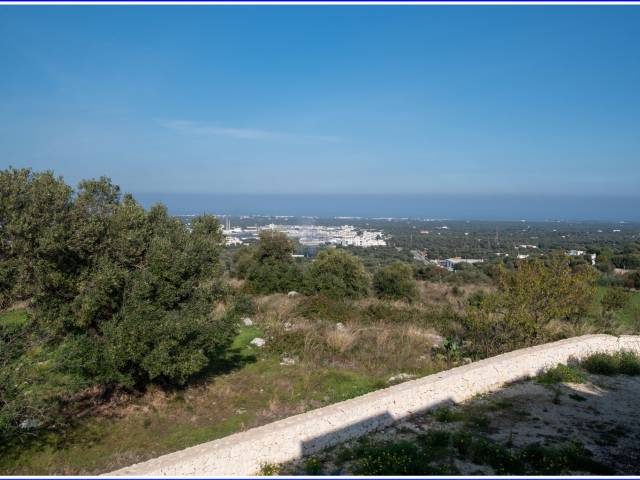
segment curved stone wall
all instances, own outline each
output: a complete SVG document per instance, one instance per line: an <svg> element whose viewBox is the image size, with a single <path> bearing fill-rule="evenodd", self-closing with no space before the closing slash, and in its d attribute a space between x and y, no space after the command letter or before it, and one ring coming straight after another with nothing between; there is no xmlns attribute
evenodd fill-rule
<svg viewBox="0 0 640 480"><path fill-rule="evenodd" d="M482 393L497 389L504 384L538 374L555 365L584 357L595 352L612 352L622 350L640 351L640 336L586 335L543 345L518 350L380 390L352 399L307 412L256 428L169 454L115 471L106 475L155 476L170 476L193 475L211 476L256 474L264 463L280 463L313 453L388 425L402 418L451 402L460 402Z"/></svg>

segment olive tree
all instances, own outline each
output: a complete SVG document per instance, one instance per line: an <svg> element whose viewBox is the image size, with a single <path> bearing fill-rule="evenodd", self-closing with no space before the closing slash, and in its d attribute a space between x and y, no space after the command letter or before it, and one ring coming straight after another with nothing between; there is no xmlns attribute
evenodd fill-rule
<svg viewBox="0 0 640 480"><path fill-rule="evenodd" d="M259 240L255 248L251 249L249 258L245 257L243 261L242 270L245 274L249 290L255 293L285 293L299 288L302 281L302 272L292 255L295 251L295 244L282 232L267 230L263 230L260 234Z"/></svg>
<svg viewBox="0 0 640 480"><path fill-rule="evenodd" d="M331 248L320 252L311 264L305 273L304 282L304 288L307 293L314 294L323 294L333 298L344 298L355 299L364 297L369 293L370 279L360 259L344 250Z"/></svg>
<svg viewBox="0 0 640 480"><path fill-rule="evenodd" d="M379 298L400 300L401 299L412 301L418 297L418 291L417 284L414 278L412 266L405 262L396 261L377 270L373 277L373 288L376 294Z"/></svg>

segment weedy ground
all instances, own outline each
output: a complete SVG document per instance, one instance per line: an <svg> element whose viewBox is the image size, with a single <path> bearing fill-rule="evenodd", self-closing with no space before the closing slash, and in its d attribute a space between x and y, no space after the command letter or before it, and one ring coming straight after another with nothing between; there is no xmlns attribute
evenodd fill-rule
<svg viewBox="0 0 640 480"><path fill-rule="evenodd" d="M382 301L371 298L353 302L316 297L273 295L255 298L256 310L251 328L242 326L226 359L187 388L169 391L153 387L143 393L115 395L108 403L95 405L70 419L66 430L24 437L10 444L0 445L0 474L92 474L103 473L141 461L359 395L388 386L391 377L402 379L418 377L453 367L467 361L460 336L463 331L461 315L468 298L477 292L492 287L468 285L454 288L447 284L420 282L420 300L411 303ZM635 299L630 308L619 314L625 322L617 322L616 332L638 331ZM24 308L0 313L0 322L24 325L28 320ZM558 331L558 337L598 331L598 324L586 322L579 331ZM480 428L487 421L480 414L476 419L462 422ZM249 343L257 337L265 338L267 344L260 349ZM569 397L569 393L558 396L561 401L582 403ZM460 413L455 409L437 415L455 417ZM549 393L548 388L536 383L534 388ZM320 466L307 466L315 472ZM454 444L448 443L447 452Z"/></svg>
<svg viewBox="0 0 640 480"><path fill-rule="evenodd" d="M267 467L282 474L440 475L551 474L637 474L640 461L640 418L637 414L637 399L640 394L640 356L627 353L613 355L594 355L579 366L559 366L536 378L515 383L496 393L478 397L464 404L445 406L407 420L358 440L334 448L315 456L287 464Z"/></svg>
<svg viewBox="0 0 640 480"><path fill-rule="evenodd" d="M106 404L100 404L69 419L69 428L59 431L26 435L12 443L0 445L0 474L95 474L105 472L309 410L357 396L387 386L389 378L400 373L418 376L449 368L461 362L461 358L434 347L433 335L441 331L436 325L455 325L455 313L468 293L463 291L454 295L448 286L436 289L422 288L427 300L412 304L383 302L371 299L353 303L299 296L275 295L256 298L257 312L252 316L253 326L241 326L237 337L224 362L211 368L210 372L185 389L168 391L157 387L140 394L118 394ZM0 322L24 325L27 321L27 310L17 309L0 314ZM266 346L259 348L249 344L256 337L265 338Z"/></svg>

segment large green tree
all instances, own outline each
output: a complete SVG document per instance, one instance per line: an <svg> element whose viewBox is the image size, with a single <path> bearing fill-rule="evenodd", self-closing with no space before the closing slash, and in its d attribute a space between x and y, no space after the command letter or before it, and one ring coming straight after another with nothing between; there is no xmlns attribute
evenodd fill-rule
<svg viewBox="0 0 640 480"><path fill-rule="evenodd" d="M0 287L0 300L5 306L16 300L30 299L29 341L38 343L38 350L51 353L47 360L60 375L75 379L72 383L79 387L97 384L132 387L153 381L180 385L218 359L232 340L237 322L234 308L227 309L225 314L214 315L214 302L221 299L220 253L223 240L218 220L211 216L196 217L189 228L158 204L147 211L129 195L122 195L119 188L106 178L81 182L76 192L50 172L39 173L11 168L0 172ZM7 394L0 386L0 408L15 408L16 402L3 400L21 398L19 394ZM4 330L3 343L14 345L14 333ZM17 354L3 356L2 362L15 364ZM16 385L27 385L28 381L20 380Z"/></svg>
<svg viewBox="0 0 640 480"><path fill-rule="evenodd" d="M312 294L323 294L333 298L345 298L356 299L364 297L369 293L370 279L364 267L362 260L346 251L341 249L330 248L320 252L311 264L305 273L304 280L305 292Z"/></svg>
<svg viewBox="0 0 640 480"><path fill-rule="evenodd" d="M295 251L295 244L282 232L267 230L263 230L260 234L259 240L256 246L252 248L250 257L240 257L244 263L241 270L245 273L248 289L255 293L283 293L301 288L302 276L301 270L292 255Z"/></svg>

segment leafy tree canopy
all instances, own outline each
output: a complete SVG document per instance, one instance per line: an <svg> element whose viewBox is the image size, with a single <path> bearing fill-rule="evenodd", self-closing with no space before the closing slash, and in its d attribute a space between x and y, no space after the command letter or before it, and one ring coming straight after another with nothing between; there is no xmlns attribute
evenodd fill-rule
<svg viewBox="0 0 640 480"><path fill-rule="evenodd" d="M368 294L370 282L369 276L365 270L362 260L342 249L328 249L320 252L305 273L304 282L305 291L312 294L319 293L335 298L348 298L355 299L364 297Z"/></svg>
<svg viewBox="0 0 640 480"><path fill-rule="evenodd" d="M381 298L395 299L414 300L418 297L418 293L417 284L413 275L413 269L410 264L403 262L395 262L377 270L373 278L373 288L377 296Z"/></svg>
<svg viewBox="0 0 640 480"><path fill-rule="evenodd" d="M233 309L227 309L227 314L214 315L213 303L221 298L220 263L222 236L217 219L211 216L195 217L190 228L168 214L164 206L156 205L147 211L129 195L121 195L120 189L107 178L81 181L76 192L52 173L10 168L0 172L0 303L6 306L17 300L31 299L30 339L52 354L56 371L76 379L77 385L105 384L133 387L152 381L181 385L221 356L234 335L236 322ZM0 360L5 363L17 361L16 349L26 341L13 340L15 332L2 332L4 343L14 345ZM1 391L0 409L15 407L16 402L5 400L20 398L19 393L7 396ZM17 418L4 416L6 422L15 424Z"/></svg>
<svg viewBox="0 0 640 480"><path fill-rule="evenodd" d="M301 270L292 255L295 251L295 245L283 232L263 230L260 235L257 245L236 257L239 262L236 267L246 278L249 290L255 293L285 293L299 288L302 280Z"/></svg>

